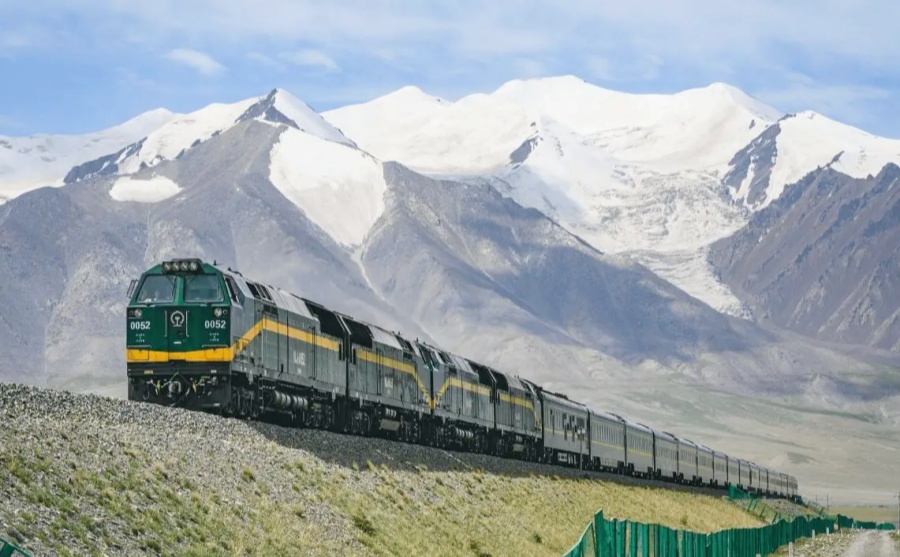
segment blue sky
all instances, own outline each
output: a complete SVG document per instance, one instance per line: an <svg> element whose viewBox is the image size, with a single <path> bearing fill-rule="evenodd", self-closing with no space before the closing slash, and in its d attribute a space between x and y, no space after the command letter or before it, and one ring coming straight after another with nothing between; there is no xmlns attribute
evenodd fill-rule
<svg viewBox="0 0 900 557"><path fill-rule="evenodd" d="M492 90L510 79L573 74L602 87L631 92L671 92L725 81L786 112L810 109L883 136L900 137L900 42L896 38L896 21L900 20L900 3L853 0L723 2L719 0L665 0L618 2L443 2L259 0L152 0L143 4L121 0L45 0L38 2L0 0L0 135L89 132L113 125L158 106L179 112L193 111L211 102L230 102L284 87L320 111L370 99L409 84L449 99Z"/></svg>

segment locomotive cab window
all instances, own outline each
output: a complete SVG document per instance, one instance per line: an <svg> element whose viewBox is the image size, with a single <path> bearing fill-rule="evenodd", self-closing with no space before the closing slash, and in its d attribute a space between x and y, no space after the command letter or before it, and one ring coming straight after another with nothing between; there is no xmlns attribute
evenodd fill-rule
<svg viewBox="0 0 900 557"><path fill-rule="evenodd" d="M184 302L220 302L223 298L219 283L215 275L194 275L185 277L184 298Z"/></svg>
<svg viewBox="0 0 900 557"><path fill-rule="evenodd" d="M169 303L174 301L175 293L176 277L169 275L149 275L144 280L142 284L136 300L137 303Z"/></svg>
<svg viewBox="0 0 900 557"><path fill-rule="evenodd" d="M243 305L245 299L243 294L236 283L235 283L233 278L229 276L225 276L226 286L229 292L230 297L232 301L240 305Z"/></svg>

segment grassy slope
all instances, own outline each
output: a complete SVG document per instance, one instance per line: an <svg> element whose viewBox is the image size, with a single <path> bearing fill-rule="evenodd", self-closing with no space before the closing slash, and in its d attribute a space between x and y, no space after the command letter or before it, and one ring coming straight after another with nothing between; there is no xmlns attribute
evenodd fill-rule
<svg viewBox="0 0 900 557"><path fill-rule="evenodd" d="M756 520L725 502L715 498L656 488L642 488L583 479L545 477L541 476L512 478L476 472L423 472L418 476L382 471L377 476L377 487L368 493L344 492L346 507L372 524L374 531L361 540L378 554L505 555L559 555L572 545L597 508L603 508L606 515L702 531L712 531L726 527L759 525ZM412 489L425 489L434 498L424 505L397 494ZM414 530L416 535L405 535Z"/></svg>
<svg viewBox="0 0 900 557"><path fill-rule="evenodd" d="M204 416L205 431L191 431L192 420L165 432L153 425L106 420L99 423L49 417L45 421L11 422L0 430L0 536L22 538L22 546L38 555L144 554L213 555L559 555L571 546L597 508L604 508L606 515L701 531L760 524L757 520L721 498L582 478L570 473L544 473L545 467L520 464L511 475L487 471L498 459L466 456L371 439L359 439L318 432L291 433L293 442L272 441L280 428L246 425ZM354 455L343 462L333 455Z"/></svg>

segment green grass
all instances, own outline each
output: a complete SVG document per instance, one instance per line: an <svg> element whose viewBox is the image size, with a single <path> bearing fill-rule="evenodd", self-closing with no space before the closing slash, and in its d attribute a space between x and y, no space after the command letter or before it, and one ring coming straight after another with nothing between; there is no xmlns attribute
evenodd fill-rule
<svg viewBox="0 0 900 557"><path fill-rule="evenodd" d="M99 452L78 444L77 424L57 424L47 427L42 449L30 449L8 441L17 435L0 433L0 494L21 510L16 516L0 514L0 523L13 527L27 539L61 555L90 555L143 553L186 556L329 555L558 556L570 547L599 508L608 516L704 532L726 528L761 526L760 521L723 499L658 488L638 487L561 475L502 476L456 463L449 472L410 462L398 471L368 460L347 467L324 461L303 450L284 447L260 438L250 450L236 453L227 449L188 459L190 435L171 443L163 460L129 440L128 430L108 432L114 443ZM262 458L273 466L261 467Z"/></svg>
<svg viewBox="0 0 900 557"><path fill-rule="evenodd" d="M152 463L142 456L140 449L131 448L130 453L138 462L121 469L112 468L99 472L76 469L67 480L38 486L36 476L20 473L21 469L39 470L39 462L33 457L0 455L6 466L7 478L0 474L0 482L6 482L11 477L18 479L13 488L19 497L33 506L34 511L25 511L18 529L28 538L37 538L62 555L84 555L80 548L88 548L88 555L101 555L92 540L101 539L108 546L120 545L124 541L115 539L107 524L114 522L126 525L124 531L140 550L154 554L199 556L332 554L340 549L284 504L272 503L261 491L245 494L239 507L226 501L221 495L195 486L183 474L184 470L170 471L178 465L171 463ZM41 532L32 526L37 511L54 517L48 528ZM252 471L244 470L241 475L244 482L256 481Z"/></svg>
<svg viewBox="0 0 900 557"><path fill-rule="evenodd" d="M319 495L323 500L349 514L359 532L358 540L376 555L444 555L449 556L494 555L560 555L573 544L597 509L603 508L607 517L617 517L706 532L727 528L762 526L760 521L722 499L657 488L637 487L593 480L539 476L509 477L479 472L399 472L370 469L351 476L349 483L332 483L324 486ZM368 491L360 490L353 484L358 482L373 485Z"/></svg>

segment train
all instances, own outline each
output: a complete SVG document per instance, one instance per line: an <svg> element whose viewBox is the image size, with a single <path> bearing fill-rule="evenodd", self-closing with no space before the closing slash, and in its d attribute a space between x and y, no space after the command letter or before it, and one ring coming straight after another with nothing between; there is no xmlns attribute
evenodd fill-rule
<svg viewBox="0 0 900 557"><path fill-rule="evenodd" d="M196 257L165 260L143 272L129 283L126 326L126 362L129 399L246 419L266 420L294 427L322 428L357 435L378 435L399 441L691 485L726 489L731 486L760 495L798 499L798 482L793 476L592 407L514 374L506 373L420 340L414 340L265 283L247 278L237 271Z"/></svg>

